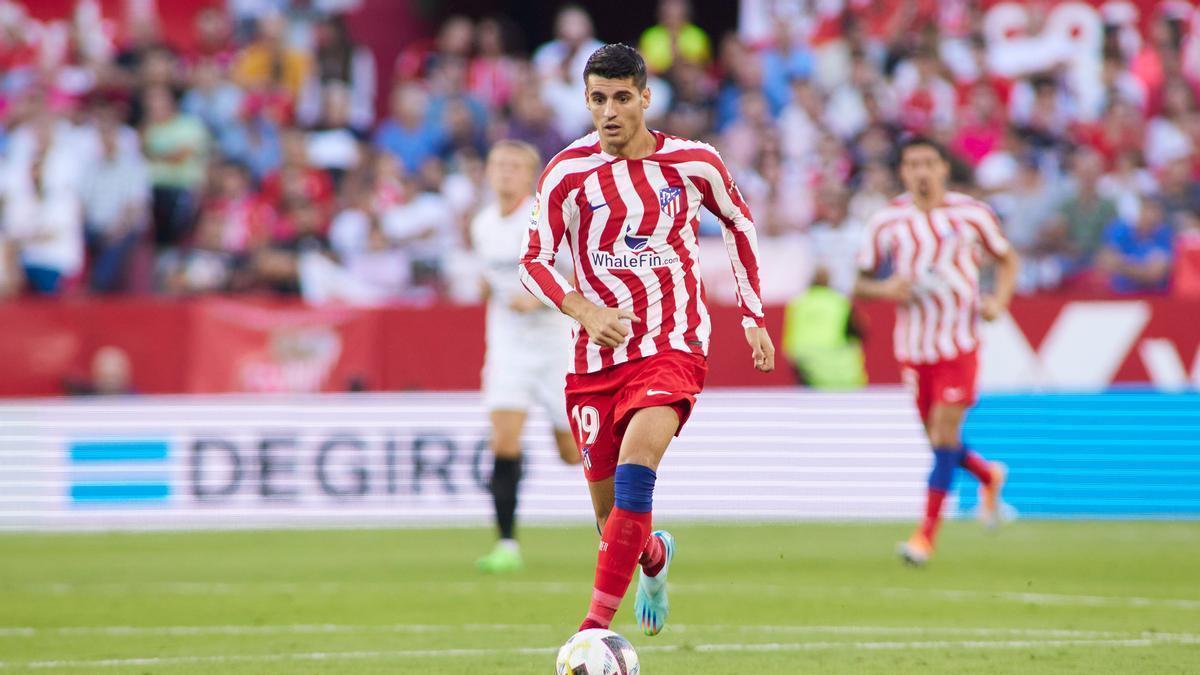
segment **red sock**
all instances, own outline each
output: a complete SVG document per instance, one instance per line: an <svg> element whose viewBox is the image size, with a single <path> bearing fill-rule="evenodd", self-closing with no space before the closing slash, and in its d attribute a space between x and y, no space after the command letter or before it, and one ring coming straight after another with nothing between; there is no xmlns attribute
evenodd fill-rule
<svg viewBox="0 0 1200 675"><path fill-rule="evenodd" d="M666 560L666 552L661 539L656 536L649 536L639 559L639 563L647 576L657 576L665 564Z"/></svg>
<svg viewBox="0 0 1200 675"><path fill-rule="evenodd" d="M946 495L945 491L929 488L927 492L927 500L925 517L921 526L921 532L931 544L933 543L940 523L940 516L942 505Z"/></svg>
<svg viewBox="0 0 1200 675"><path fill-rule="evenodd" d="M628 511L618 507L614 507L607 520L602 534L594 583L593 595L587 616L579 630L598 628L608 628L630 583L640 556L646 548L652 520L650 511L643 513Z"/></svg>
<svg viewBox="0 0 1200 675"><path fill-rule="evenodd" d="M982 457L973 451L965 450L960 465L974 475L980 483L986 486L991 485L993 478L991 465Z"/></svg>

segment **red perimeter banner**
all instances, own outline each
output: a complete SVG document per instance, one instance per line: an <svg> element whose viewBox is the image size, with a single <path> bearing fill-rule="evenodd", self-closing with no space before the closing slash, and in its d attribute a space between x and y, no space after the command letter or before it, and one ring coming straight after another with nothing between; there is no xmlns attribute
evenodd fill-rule
<svg viewBox="0 0 1200 675"><path fill-rule="evenodd" d="M197 393L243 392L266 393L343 391L354 388L370 388L372 376L380 371L380 342L379 315L350 309L264 306L226 300L218 300L200 304L193 308L193 341L190 358L181 359L188 374L186 390Z"/></svg>
<svg viewBox="0 0 1200 675"><path fill-rule="evenodd" d="M313 308L291 303L220 299L189 300L90 299L58 301L27 300L0 305L0 396L38 396L63 394L67 379L86 380L95 350L110 344L129 354L135 391L142 393L288 392L343 391L355 388L377 391L441 391L478 389L484 350L484 309L476 306L396 307L373 309ZM983 389L1101 390L1115 383L1150 383L1167 389L1200 384L1200 301L1165 298L1094 301L1057 298L1018 299L1008 316L986 327L980 379ZM713 306L709 386L788 386L796 383L785 362L769 375L754 372L736 307ZM866 333L867 370L872 384L899 383L890 341L895 311L888 305L868 304L857 308ZM777 346L781 343L782 307L769 307L767 324Z"/></svg>

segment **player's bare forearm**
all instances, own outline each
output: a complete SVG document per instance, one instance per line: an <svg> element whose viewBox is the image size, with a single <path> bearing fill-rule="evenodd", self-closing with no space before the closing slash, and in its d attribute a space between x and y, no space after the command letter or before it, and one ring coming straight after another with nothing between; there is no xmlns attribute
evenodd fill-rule
<svg viewBox="0 0 1200 675"><path fill-rule="evenodd" d="M1007 309L1012 299L1019 270L1019 256L1011 247L1005 254L998 259L996 276L995 289L993 293L982 298L979 305L980 316L986 321L993 321L1003 314Z"/></svg>
<svg viewBox="0 0 1200 675"><path fill-rule="evenodd" d="M774 368L775 352L772 341L766 329L762 327L753 326L745 329L747 341L751 348L755 368L761 372L771 372Z"/></svg>
<svg viewBox="0 0 1200 675"><path fill-rule="evenodd" d="M863 274L858 277L853 290L853 294L856 298L867 299L876 299L887 300L900 303L910 301L912 296L911 283L906 279L894 275L886 279L878 280L873 279Z"/></svg>
<svg viewBox="0 0 1200 675"><path fill-rule="evenodd" d="M1020 267L1020 260L1016 250L1010 247L1006 254L998 259L994 296L999 304L1006 308L1010 303L1013 296Z"/></svg>
<svg viewBox="0 0 1200 675"><path fill-rule="evenodd" d="M565 295L559 309L564 313L582 324L583 320L582 317L592 310L599 307L585 298L578 292L570 292Z"/></svg>
<svg viewBox="0 0 1200 675"><path fill-rule="evenodd" d="M624 309L604 307L595 304L575 290L564 296L560 311L576 320L588 335L592 342L605 347L614 348L620 345L630 333L630 328L625 324L626 320L636 323L640 321L634 313Z"/></svg>
<svg viewBox="0 0 1200 675"><path fill-rule="evenodd" d="M877 293L878 282L863 275L856 278L852 291L853 298L866 299L876 299Z"/></svg>

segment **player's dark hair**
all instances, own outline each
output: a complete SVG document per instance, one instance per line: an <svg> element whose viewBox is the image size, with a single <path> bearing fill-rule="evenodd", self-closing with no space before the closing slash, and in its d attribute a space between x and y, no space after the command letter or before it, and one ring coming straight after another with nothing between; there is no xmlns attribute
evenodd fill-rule
<svg viewBox="0 0 1200 675"><path fill-rule="evenodd" d="M647 79L647 69L644 59L637 50L630 46L622 43L614 43L603 46L595 51L588 59L583 74L584 83L587 84L587 77L592 74L608 79L619 79L632 78L635 86L640 91L646 87Z"/></svg>
<svg viewBox="0 0 1200 675"><path fill-rule="evenodd" d="M932 148L939 156L943 161L950 162L951 158L949 154L943 146L927 136L915 134L902 138L897 147L895 157L897 167L903 160L904 155L908 149L915 147L925 147Z"/></svg>

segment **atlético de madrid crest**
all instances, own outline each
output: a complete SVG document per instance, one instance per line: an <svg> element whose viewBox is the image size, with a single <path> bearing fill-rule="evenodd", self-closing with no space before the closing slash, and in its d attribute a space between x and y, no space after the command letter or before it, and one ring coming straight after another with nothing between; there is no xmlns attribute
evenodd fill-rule
<svg viewBox="0 0 1200 675"><path fill-rule="evenodd" d="M683 202L681 194L683 189L679 187L666 187L659 190L659 197L660 207L663 213L669 217L674 217L679 213L682 208Z"/></svg>

